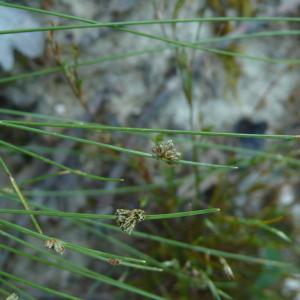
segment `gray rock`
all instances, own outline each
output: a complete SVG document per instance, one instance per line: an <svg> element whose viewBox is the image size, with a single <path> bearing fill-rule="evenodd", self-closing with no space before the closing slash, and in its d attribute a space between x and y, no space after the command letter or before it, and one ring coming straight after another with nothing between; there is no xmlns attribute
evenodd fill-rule
<svg viewBox="0 0 300 300"><path fill-rule="evenodd" d="M0 35L0 64L2 68L6 71L12 70L14 65L14 50L17 50L21 53L29 58L35 58L39 57L43 53L45 40L44 33L40 32L29 32L27 33L23 33L4 35ZM39 27L39 23L28 12L16 9L8 8L4 7L0 7L0 30L5 30L21 28L28 28Z"/></svg>

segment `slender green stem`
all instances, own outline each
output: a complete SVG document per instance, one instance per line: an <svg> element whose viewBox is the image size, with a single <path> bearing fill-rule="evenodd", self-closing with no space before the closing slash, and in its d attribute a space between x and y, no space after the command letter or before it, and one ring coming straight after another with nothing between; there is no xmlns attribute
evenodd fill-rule
<svg viewBox="0 0 300 300"><path fill-rule="evenodd" d="M114 189L110 190L104 189L84 189L62 190L40 190L42 191L37 190L31 191L29 190L23 191L23 194L28 196L32 195L58 197L76 197L76 195L83 196L83 195L88 196L95 196L110 195L129 194L148 191L149 192L154 191L158 191L163 188L167 186L167 182L159 182L161 183L146 184L131 186L118 187ZM173 184L178 185L184 180L178 180ZM24 184L26 183L28 182L24 182Z"/></svg>
<svg viewBox="0 0 300 300"><path fill-rule="evenodd" d="M222 144L218 144L205 142L197 142L194 144L198 147L205 148L219 149L219 150L242 154L247 155L251 155L259 157L263 157L272 160L278 161L282 163L299 167L300 165L300 160L292 157L288 157L281 154L272 153L260 151L258 150L248 149L240 147L226 145ZM176 141L180 141L178 138Z"/></svg>
<svg viewBox="0 0 300 300"><path fill-rule="evenodd" d="M101 230L94 228L94 223L91 224L87 221L73 220L72 218L71 222L77 224L93 234L100 237L112 242L112 243L117 244L118 248L129 250L129 253L133 254L133 255L141 258L148 262L157 266L159 270L163 270L176 276L184 279L188 281L191 279L183 274L179 273L172 269L167 268L164 264L161 263L149 256L136 249L136 248L126 244L117 239L114 238L110 235L105 234L101 232ZM0 234L7 236L12 239L30 248L35 248L37 247L24 241L16 237L4 232L0 230ZM40 205L35 204L34 207L45 209L48 209ZM17 201L17 199L13 197L10 197L10 200ZM54 256L55 254L48 252L48 255ZM40 248L38 251L42 251ZM63 260L60 257L59 260ZM87 276L84 273L83 276ZM65 259L64 262L65 265Z"/></svg>
<svg viewBox="0 0 300 300"><path fill-rule="evenodd" d="M56 122L42 122L20 121L16 121L8 120L10 121L0 120L0 125L8 126L10 124L22 124L30 126L42 126L58 128L75 128L105 131L113 131L131 133L155 133L170 134L195 135L213 137L223 137L246 138L251 138L274 139L281 139L286 140L299 139L300 135L290 135L268 134L250 134L244 133L222 132L205 131L187 130L159 129L161 128L143 128L121 127L104 125L91 123L87 123L78 121L73 121L72 123Z"/></svg>
<svg viewBox="0 0 300 300"><path fill-rule="evenodd" d="M267 265L276 267L287 268L293 268L290 264L283 262L254 257L246 255L219 250L191 244L174 240L134 230L131 235L131 236L135 237L154 241L171 246L189 250L208 255L227 258L235 260L243 261L247 263L251 263ZM97 225L101 226L114 231L121 232L120 228L113 225L96 222ZM84 221L92 224L95 221L89 220Z"/></svg>
<svg viewBox="0 0 300 300"><path fill-rule="evenodd" d="M186 48L196 49L207 52L220 55L240 58L269 63L274 64L285 64L294 65L300 63L300 59L276 59L269 57L261 57L244 54L242 53L225 50L205 47L193 44L193 43L176 40L171 39L152 34L147 34L149 33L142 32L135 30L131 30L123 28L118 28L119 31L130 33L138 36L147 38L160 41L168 44Z"/></svg>
<svg viewBox="0 0 300 300"><path fill-rule="evenodd" d="M284 241L290 243L291 241L291 239L282 231L267 224L262 220L257 220L241 218L232 217L228 217L227 219L229 222L236 223L258 227L266 231L271 233L279 238Z"/></svg>
<svg viewBox="0 0 300 300"><path fill-rule="evenodd" d="M92 65L106 62L110 61L114 61L128 58L142 55L156 53L164 51L173 47L171 46L166 46L164 47L158 47L136 51L132 51L123 53L108 55L103 56L90 60L84 61L80 61L75 64L74 62L68 63L68 69L86 67ZM37 77L64 71L64 66L59 66L57 67L45 68L41 70L11 76L0 78L0 84L2 84L25 79Z"/></svg>
<svg viewBox="0 0 300 300"><path fill-rule="evenodd" d="M27 211L31 211L31 209L26 199L23 195L20 189L13 176L8 167L2 158L0 156L0 164L4 170L7 174L12 185L22 204L26 210ZM30 217L37 231L41 234L43 234L42 230L38 222L32 213L31 215L30 213Z"/></svg>
<svg viewBox="0 0 300 300"><path fill-rule="evenodd" d="M88 213L78 213L55 211L50 211L46 210L40 211L27 210L5 209L0 209L0 214L5 214L28 215L32 215L49 216L66 218L85 219L102 219L111 220L117 217L114 215L94 214ZM212 208L210 209L199 210L191 211L165 214L147 215L145 216L145 220L152 220L169 219L199 215L213 213L221 211L219 209Z"/></svg>
<svg viewBox="0 0 300 300"><path fill-rule="evenodd" d="M73 122L73 120L67 118L61 117L56 117L52 115L48 115L36 113L34 113L23 111L16 110L3 108L0 108L0 113L6 114L8 115L23 116L27 117L27 119L37 118L38 119L46 120L56 122Z"/></svg>
<svg viewBox="0 0 300 300"><path fill-rule="evenodd" d="M62 241L64 248L72 251L83 254L87 256L92 257L98 260L105 261L108 259L118 259L123 261L123 264L128 265L128 263L132 263L141 265L145 265L146 261L140 259L117 255L85 247L78 244L74 244L69 242ZM33 231L27 228L14 224L11 222L0 220L0 225L4 226L6 227L20 232L43 241L47 241L50 237ZM130 264L131 268L134 265ZM56 212L48 210L50 212Z"/></svg>
<svg viewBox="0 0 300 300"><path fill-rule="evenodd" d="M119 265L124 265L124 266L136 268L148 271L154 271L159 272L163 271L163 269L159 267L160 268L148 266L145 266L146 261L143 259L137 259L129 257L119 256L101 252L103 256L103 260L106 261L110 258L115 259L119 259ZM30 248L33 248L48 255L58 257L53 254L53 253L43 250L42 250L31 244L7 233L1 230L0 229L0 234L1 234L22 244ZM75 246L69 243L65 243L65 245L68 249L76 251L83 254L86 254L86 248L81 247L78 245ZM93 252L93 250L92 249L88 249L90 254L97 255L95 256L98 260L99 258L99 251ZM76 221L74 222L79 223L85 226L84 223L80 223L80 221ZM61 259L59 259L63 261L65 260Z"/></svg>
<svg viewBox="0 0 300 300"><path fill-rule="evenodd" d="M202 47L186 42L178 41L159 36L138 31L124 28L124 23L119 25L112 23L110 26L106 25L105 27L110 27L117 30L144 37L161 41L170 44L178 46L191 48L209 52L212 53L222 55L239 57L249 59L271 63L275 63L296 64L300 63L300 59L276 59L265 57L257 57L229 51L211 48ZM54 12L20 5L10 4L0 1L0 5L5 6L12 7L16 8L44 14L53 15L64 18L84 22L89 24L100 25L106 24L100 22L80 17L63 14L58 12ZM273 21L277 20L284 21L282 20L299 22L299 18L273 18L267 17L263 20ZM235 19L230 17L226 20L233 20L240 21L245 20L245 18L239 19L240 18ZM130 25L140 25L136 22L140 21L134 21L134 24ZM214 21L220 21L223 19L219 18ZM259 20L256 18L249 18L246 20L254 19ZM174 23L174 20L168 20ZM202 19L199 17L198 22ZM162 19L157 21L162 22ZM208 21L208 19L205 20Z"/></svg>
<svg viewBox="0 0 300 300"><path fill-rule="evenodd" d="M80 25L82 24L60 25L56 25L41 27L24 28L20 28L5 30L0 30L0 35L14 34L30 32L58 31L65 30L83 29L100 28L114 28L114 29L125 26L134 25L154 25L160 23L195 23L208 22L214 20L214 18L190 18L186 19L174 19L156 20L134 21L112 22L105 22ZM284 36L290 35L292 36L296 36L300 34L300 30L282 30L280 31L264 31L256 33L243 34L226 36L226 37L211 38L203 39L194 44L194 45L206 43L214 43L224 41L242 39L263 37ZM276 22L282 22L281 18L277 18ZM254 17L249 19L258 19Z"/></svg>
<svg viewBox="0 0 300 300"><path fill-rule="evenodd" d="M170 49L180 47L173 45L162 47L158 47L136 51L132 51L125 53L116 54L104 56L94 59L85 61L81 61L75 64L72 62L67 65L69 69L75 68L79 68L105 62L119 60L141 55L161 52ZM203 39L198 43L194 43L195 46L210 43L215 43L225 41L235 40L240 39L246 39L264 37L295 35L299 34L299 31L273 31L254 33L228 36L226 37L218 37ZM19 80L27 79L46 75L64 71L64 66L56 66L58 67L45 68L41 70L0 78L0 84L12 82Z"/></svg>
<svg viewBox="0 0 300 300"><path fill-rule="evenodd" d="M202 18L180 19L169 19L165 20L159 19L152 20L132 21L117 22L105 23L107 24L111 24L111 26L148 25L155 24L166 24L198 22L224 22L228 21L249 22L300 22L300 18L294 17L271 17L265 16L267 17L206 17ZM73 20L80 21L93 24L96 21L81 17L68 15L63 13L26 6L0 1L0 6L9 7L28 11L38 13L60 17Z"/></svg>
<svg viewBox="0 0 300 300"><path fill-rule="evenodd" d="M29 179L24 180L19 182L19 186L22 186L31 185L31 184L46 180L47 179L54 177L67 175L71 173L70 171L64 170L66 171L61 171L53 173L51 173L34 177ZM23 194L27 194L28 193L23 191ZM0 142L1 144L1 140Z"/></svg>
<svg viewBox="0 0 300 300"><path fill-rule="evenodd" d="M32 296L28 293L18 287L10 282L0 277L0 283L8 287L12 290L16 291L18 294L22 296L22 300L24 297L24 299L31 300L38 300L38 299Z"/></svg>
<svg viewBox="0 0 300 300"><path fill-rule="evenodd" d="M26 280L22 278L0 270L0 275L4 277L31 287L37 289L38 289L47 293L60 297L64 299L77 300L81 300L81 299L62 292L59 292L56 290L45 287L31 281Z"/></svg>
<svg viewBox="0 0 300 300"><path fill-rule="evenodd" d="M80 176L87 177L94 180L121 182L125 180L124 179L110 178L99 176L84 172L84 171L73 169L71 168L56 162L50 159L40 155L32 151L24 149L24 147L19 147L4 141L0 140L0 145L30 156L40 160L46 163L57 167L69 172Z"/></svg>
<svg viewBox="0 0 300 300"><path fill-rule="evenodd" d="M95 224L88 223L85 221L74 221L89 232L93 232L93 234L108 241L114 245L116 245L119 249L123 249L125 251L134 255L145 259L158 267L163 269L164 271L165 272L171 274L181 280L183 280L188 283L190 283L193 279L192 275L185 274L180 268L181 267L174 267L176 268L166 266L164 263L160 262L152 257L151 257L135 248L131 246L126 244L118 239L115 238L109 235L104 233L99 227L95 227ZM198 286L197 282L193 283L197 286ZM224 293L225 292L218 290L222 293ZM199 284L200 288L201 284Z"/></svg>
<svg viewBox="0 0 300 300"><path fill-rule="evenodd" d="M212 209L207 209L191 211L181 212L177 213L161 214L150 215L146 215L145 220L154 220L169 219L176 218L187 217L204 214L215 213L220 211L220 209L216 208L210 208Z"/></svg>
<svg viewBox="0 0 300 300"><path fill-rule="evenodd" d="M52 266L59 267L60 265L53 263L52 263L47 260L35 256L31 256L31 255L23 251L19 251L15 249L10 247L3 244L0 244L0 248L4 249L10 252L14 253L18 255L24 256L40 262L44 264ZM122 261L123 260L119 260L119 265L124 265L122 266L130 267L147 271L151 271L158 272L164 271L162 269L155 267L148 266L131 263ZM109 261L106 259L102 259L107 262ZM65 269L63 266L62 269Z"/></svg>
<svg viewBox="0 0 300 300"><path fill-rule="evenodd" d="M69 262L61 257L55 256L57 263L54 263L44 259L42 259L36 256L31 255L22 251L16 251L15 249L11 249L11 252L18 254L16 255L24 256L30 259L41 262L44 264L60 269L67 270L75 274L89 278L123 289L143 296L147 298L158 300L165 300L165 299L156 295L147 292L143 290L111 278L99 273L93 271L84 267L80 267L73 263ZM34 249L40 252L44 253L46 252L33 246L7 233L0 231L4 235L32 249ZM47 256L51 256L54 257L54 254L50 253L47 253Z"/></svg>
<svg viewBox="0 0 300 300"><path fill-rule="evenodd" d="M67 218L88 219L104 219L108 220L115 219L115 216L113 215L93 214L85 213L60 212L62 211L57 212L49 211L39 211L25 210L5 209L0 209L0 214L5 214L26 215L30 215L49 216Z"/></svg>
<svg viewBox="0 0 300 300"><path fill-rule="evenodd" d="M90 256L91 257L98 259L98 260L107 261L107 259L116 259L121 260L121 264L126 266L142 268L146 263L146 261L144 260L118 255L113 254L105 252L98 250L96 250L81 246L80 245L67 242L64 242L65 247L68 249L81 254Z"/></svg>
<svg viewBox="0 0 300 300"><path fill-rule="evenodd" d="M282 268L289 268L292 266L290 264L283 262L266 259L258 258L246 255L234 253L229 252L205 247L186 243L146 233L134 230L130 236L154 241L175 247L186 249L200 253L204 254L218 257L222 257L245 262L250 263L260 264L274 266ZM3 221L2 222L0 218L0 224L6 225L9 228L16 230L37 238L43 238L39 235L32 231L9 222ZM94 220L85 219L81 221L76 220L76 222L84 222L87 224L99 226L117 232L122 232L118 226L107 224ZM32 203L36 207L47 209L42 206ZM10 197L11 200L16 201L15 197ZM59 212L56 210L51 209L50 211Z"/></svg>
<svg viewBox="0 0 300 300"><path fill-rule="evenodd" d="M81 143L89 144L108 149L129 154L147 158L156 159L155 156L149 153L112 145L98 142L89 140L68 135L61 134L56 132L52 132L44 130L29 127L21 125L17 125L16 123L7 121L0 121L0 126L10 127L40 134L47 135L74 141ZM194 162L183 160L179 160L175 163L186 165L190 165L202 167L222 168L233 169L237 169L237 166L232 166L212 164L202 163L198 162Z"/></svg>

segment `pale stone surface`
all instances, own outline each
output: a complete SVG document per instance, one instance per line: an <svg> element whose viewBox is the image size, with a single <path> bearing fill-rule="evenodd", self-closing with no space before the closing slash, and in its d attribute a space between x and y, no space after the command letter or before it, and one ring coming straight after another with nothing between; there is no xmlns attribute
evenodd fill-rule
<svg viewBox="0 0 300 300"><path fill-rule="evenodd" d="M0 64L5 71L11 71L14 66L14 50L17 50L29 58L36 58L42 55L44 48L44 33L38 32L29 32L25 33L22 33L10 35L0 35ZM40 26L39 22L30 14L28 12L17 9L15 9L4 7L0 7L0 30L20 29L25 28L34 28Z"/></svg>

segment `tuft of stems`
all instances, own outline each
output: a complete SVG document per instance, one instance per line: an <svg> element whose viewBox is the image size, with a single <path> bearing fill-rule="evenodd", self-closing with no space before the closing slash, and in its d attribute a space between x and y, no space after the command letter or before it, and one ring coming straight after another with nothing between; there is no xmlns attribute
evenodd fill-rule
<svg viewBox="0 0 300 300"><path fill-rule="evenodd" d="M75 141L81 143L92 145L112 150L142 157L155 159L156 157L149 153L130 149L103 143L89 140L59 133L30 127L16 124L15 122L5 121L0 121L0 125L7 127L18 129L35 133L52 136L59 138ZM237 169L237 167L233 166L213 164L204 163L188 161L179 159L177 162L179 164L195 166L204 167L220 168Z"/></svg>
<svg viewBox="0 0 300 300"><path fill-rule="evenodd" d="M0 5L8 7L20 9L43 14L50 15L67 19L86 23L100 27L107 27L146 38L160 41L168 44L186 48L196 49L215 54L230 56L276 64L280 63L287 64L300 64L300 59L277 59L266 57L260 57L248 55L242 53L238 53L226 50L204 47L187 42L175 40L135 30L128 29L123 25L138 25L161 24L164 20L152 20L144 21L145 24L141 21L128 22L119 24L115 23L106 24L85 18L65 14L57 12L44 10L21 5L11 4L1 1L0 0ZM205 22L212 21L218 22L231 21L248 21L250 20L274 22L284 21L295 22L299 22L299 18L279 18L265 17L260 19L256 18L239 18L230 17L226 18L198 18L196 22L205 21ZM175 24L181 22L174 18L173 21L170 20L166 22ZM37 31L35 27L29 30ZM191 22L191 20L186 19L185 22ZM197 19L193 19L194 23ZM19 32L15 30L14 33ZM50 30L48 27L47 30ZM53 31L52 27L51 31Z"/></svg>
<svg viewBox="0 0 300 300"><path fill-rule="evenodd" d="M82 171L71 168L56 162L50 159L40 155L30 150L27 150L22 147L16 146L10 143L0 140L0 145L16 151L27 155L59 168L64 170L70 173L89 178L90 179L104 181L122 182L125 179L111 178L110 178L99 176Z"/></svg>
<svg viewBox="0 0 300 300"><path fill-rule="evenodd" d="M0 164L4 170L7 174L12 185L22 204L28 213L31 209L26 199L23 195L14 178L8 167L2 158L0 156ZM41 227L36 219L33 214L30 214L30 217L37 231L41 234L43 234Z"/></svg>
<svg viewBox="0 0 300 300"><path fill-rule="evenodd" d="M20 186L28 184L36 183L54 176L74 174L95 180L115 181L119 182L124 180L117 178L107 178L71 168L47 158L31 150L0 140L1 147L33 157L62 170L52 174L45 174L17 183L3 159L0 156L0 164L9 177L12 189L3 188L0 193L10 200L20 201L25 209L0 209L0 214L29 215L37 232L10 222L0 219L1 235L23 246L21 251L0 242L0 249L60 270L66 270L76 275L94 280L99 283L105 283L136 294L144 298L161 300L165 298L135 287L78 265L2 230L4 228L46 242L47 247L61 253L66 249L88 256L114 266L130 267L147 271L160 272L165 271L188 283L194 283L194 278L180 265L171 267L140 251L133 246L128 245L99 230L99 227L118 232L125 231L134 237L156 242L175 248L184 249L201 254L205 257L207 270L199 266L191 271L202 279L205 286L216 299L230 299L229 295L220 289L223 283L211 280L212 266L208 260L211 255L229 276L233 274L225 258L244 262L294 270L292 266L282 262L214 249L183 242L133 230L137 222L187 217L220 212L219 208L214 208L159 214L146 214L141 210L132 210L118 209L116 215L55 211L26 200ZM76 72L77 68L104 62L127 58L145 54L156 53L169 49L192 49L214 54L271 63L300 64L300 59L280 59L268 57L261 57L230 51L223 47L218 49L218 43L244 39L300 35L300 30L270 31L203 39L196 43L177 39L174 33L174 39L129 28L134 26L162 24L176 25L180 23L229 22L300 22L300 18L272 17L220 17L179 19L176 13L176 18L170 19L128 21L114 22L102 22L56 12L0 1L0 6L9 7L62 18L81 23L33 28L21 28L10 30L1 30L0 35L14 34L28 32L68 30L94 28L109 28L140 37L164 43L166 46L110 55L86 61L59 62L59 66L0 79L0 84L60 72ZM195 158L191 161L182 160L173 145L161 156L157 150L154 154L98 142L52 131L48 128L66 128L93 130L103 132L119 132L127 134L143 134L148 138L148 134L157 133L171 135L181 135L217 137L275 139L283 141L298 140L300 135L256 134L187 130L174 130L155 128L140 128L120 127L81 122L49 116L10 110L0 108L0 113L26 117L30 120L0 120L0 126L73 141L139 157L164 160L168 163L174 162L188 166L216 168L216 173L223 170L237 169L237 166L212 164L197 162ZM35 216L49 216L60 218L68 218L72 222L134 254L137 258L111 254L79 245L51 238L44 234ZM47 288L4 271L0 271L0 281L4 288L0 288L0 293L7 297L14 291L25 298L35 299L9 283L13 281L29 287L39 289L55 297L66 299L80 299L66 293ZM290 242L290 238L283 232L269 225L268 221L247 219L223 216L226 221L259 228L286 242ZM256 152L255 154L299 166L299 160ZM144 190L146 186L121 188L101 193L134 192ZM220 150L246 153L235 147L219 146ZM120 227L99 222L99 220L116 220ZM23 248L34 249L40 256L27 253ZM150 190L162 185L155 184L147 186ZM61 192L65 195L74 195L75 191ZM86 191L86 193L98 194L98 190ZM183 5L184 1L177 1L176 7ZM195 147L208 145L193 143ZM51 195L50 191L44 191L44 195ZM195 287L204 287L198 282ZM217 44L216 48L212 48L210 44ZM35 127L49 127L44 129ZM217 145L211 147L217 149Z"/></svg>
<svg viewBox="0 0 300 300"><path fill-rule="evenodd" d="M29 286L33 288L38 289L45 292L50 294L54 296L60 297L64 299L76 300L80 300L80 298L73 296L63 292L60 292L56 290L49 288L43 286L28 280L22 278L11 274L0 270L0 275L4 277L20 283L24 285Z"/></svg>

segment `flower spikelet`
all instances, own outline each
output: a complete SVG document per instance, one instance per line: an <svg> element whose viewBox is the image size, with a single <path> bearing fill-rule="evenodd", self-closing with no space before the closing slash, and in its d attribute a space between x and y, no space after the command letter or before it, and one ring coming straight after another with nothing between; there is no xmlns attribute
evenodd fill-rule
<svg viewBox="0 0 300 300"><path fill-rule="evenodd" d="M116 212L116 221L119 226L120 226L121 230L129 234L131 234L137 223L144 220L145 218L145 213L143 210L139 209L128 210L124 209L117 209Z"/></svg>
<svg viewBox="0 0 300 300"><path fill-rule="evenodd" d="M19 298L17 294L13 293L7 297L6 300L19 300Z"/></svg>
<svg viewBox="0 0 300 300"><path fill-rule="evenodd" d="M113 266L116 266L120 264L121 262L121 260L119 259L113 258L109 258L108 261L109 264Z"/></svg>
<svg viewBox="0 0 300 300"><path fill-rule="evenodd" d="M45 241L45 247L49 249L53 249L56 252L62 255L65 251L65 247L63 242L57 239L53 238L50 238Z"/></svg>
<svg viewBox="0 0 300 300"><path fill-rule="evenodd" d="M157 158L165 161L169 164L175 163L175 162L179 161L181 157L181 153L177 151L172 140L169 140L165 142L160 142L155 145L152 147L152 151L156 156Z"/></svg>

